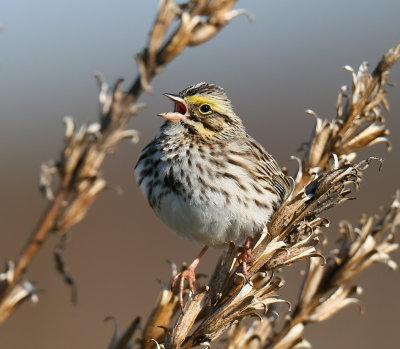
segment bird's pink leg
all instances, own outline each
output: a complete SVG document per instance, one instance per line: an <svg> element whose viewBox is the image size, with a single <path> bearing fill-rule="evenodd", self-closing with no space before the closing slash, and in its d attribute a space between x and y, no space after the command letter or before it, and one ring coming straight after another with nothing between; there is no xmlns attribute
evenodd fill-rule
<svg viewBox="0 0 400 349"><path fill-rule="evenodd" d="M238 261L243 264L242 265L242 272L247 281L249 281L249 276L248 272L247 265L248 260L251 255L252 250L254 242L254 240L252 236L248 236L243 246L237 256Z"/></svg>
<svg viewBox="0 0 400 349"><path fill-rule="evenodd" d="M183 310L183 299L184 285L185 279L187 279L190 291L195 294L194 287L198 292L198 288L195 275L195 271L197 267L202 256L204 255L208 248L208 246L204 246L196 258L187 268L187 269L176 275L173 279L171 285L172 289L180 278L179 287L179 302Z"/></svg>

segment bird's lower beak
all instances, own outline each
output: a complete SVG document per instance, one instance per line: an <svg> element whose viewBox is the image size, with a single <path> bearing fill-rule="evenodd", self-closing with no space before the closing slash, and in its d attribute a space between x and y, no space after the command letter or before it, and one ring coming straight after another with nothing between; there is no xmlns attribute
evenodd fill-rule
<svg viewBox="0 0 400 349"><path fill-rule="evenodd" d="M178 95L168 94L164 94L165 96L169 98L175 102L175 110L174 112L170 112L158 114L158 116L160 116L168 120L182 120L186 119L189 115L186 103L184 99L182 97Z"/></svg>
<svg viewBox="0 0 400 349"><path fill-rule="evenodd" d="M157 115L161 117L162 117L168 120L182 120L186 119L186 116L177 112L169 112L165 113L161 113Z"/></svg>

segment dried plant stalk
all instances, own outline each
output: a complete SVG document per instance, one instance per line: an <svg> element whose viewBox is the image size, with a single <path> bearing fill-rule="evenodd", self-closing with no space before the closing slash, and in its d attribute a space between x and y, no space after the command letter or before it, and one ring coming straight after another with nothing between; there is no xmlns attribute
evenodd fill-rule
<svg viewBox="0 0 400 349"><path fill-rule="evenodd" d="M375 262L384 263L394 270L397 268L397 264L392 260L390 254L399 248L399 244L395 242L395 238L400 230L400 191L398 191L392 204L381 217L372 217L362 216L358 228L345 221L340 222L340 230L341 236L336 247L328 253L326 265L322 265L317 259L310 259L308 272L305 278L298 302L289 319L281 331L271 338L267 348L291 348L292 346L281 345L283 341L301 342L304 325L313 322L324 321L346 306L353 303L359 304L358 296L362 291L361 287L351 284L355 276ZM301 327L303 330L290 333L295 326Z"/></svg>
<svg viewBox="0 0 400 349"><path fill-rule="evenodd" d="M322 120L309 110L317 122L310 142L306 145L304 158L300 160L294 193L277 211L265 232L259 235L248 264L249 283L241 273L242 268L237 259L237 248L232 243L222 255L209 283L195 296L189 294L184 313L180 312L176 291L163 286L155 307L137 341L141 347L188 348L198 345L208 346L224 333L230 332L225 348L293 348L299 344L308 345L302 337L305 326L311 322L323 321L348 304L355 302L361 288L351 284L353 277L376 261L384 262L392 268L396 266L389 255L399 247L394 240L399 227L399 193L389 210L381 218L363 217L357 229L345 222L341 223L342 238L337 247L328 255L325 267L320 264L324 259L318 249L321 231L329 222L320 216L322 212L347 200L351 185L358 188L362 175L371 160L353 163L358 151L381 142L389 145L385 121L380 111L388 108L385 89L389 69L399 58L400 44L386 54L371 75L367 70L367 64L363 63L356 74L349 66L344 68L352 72L353 80L351 89L342 88L337 101L336 115L333 121ZM15 263L9 262L4 273L0 274L0 323L6 320L20 302L35 294L37 290L33 283L20 283L21 276L49 233L65 231L84 218L89 207L107 185L100 168L107 154L115 150L120 140L128 138L137 141L137 131L126 129L130 118L144 106L135 104L142 91L152 92L150 81L157 74L187 46L194 46L208 40L235 17L247 12L233 9L236 0L192 0L178 5L172 0L161 0L158 14L145 49L136 56L139 75L126 92L121 79L111 89L99 75L101 115L98 122L77 127L71 118L66 118L65 146L58 161L43 165L40 182L41 190L50 202L44 215ZM279 296L279 290L285 285L275 270L303 259L309 260L309 269L297 303L287 322L278 331L279 319L274 309L278 303L286 303ZM109 349L130 348L140 323L138 318L120 335L117 325ZM51 179L57 173L59 184L54 190ZM178 22L174 32L167 37L172 24L177 18Z"/></svg>
<svg viewBox="0 0 400 349"><path fill-rule="evenodd" d="M196 296L190 295L182 314L177 306L177 290L162 289L160 297L139 339L141 348L190 348L197 345L209 346L223 333L229 330L229 339L225 348L292 348L300 343L308 344L301 336L307 323L324 320L346 305L356 301L351 297L358 294L360 287L349 285L355 275L375 261L383 261L394 267L389 254L399 247L394 241L400 218L398 197L382 218L376 221L372 218L363 218L359 228L354 229L347 223L342 223L341 228L343 236L341 243L327 258L326 267L322 266L325 259L317 248L322 230L329 222L319 214L347 200L352 186L358 189L364 171L373 159L352 163L358 151L375 144L383 142L389 145L385 120L381 114L382 109L388 109L385 88L390 67L399 59L400 43L385 55L371 75L367 70L367 63L363 63L356 74L349 66L345 69L352 71L353 80L352 89L342 88L338 98L336 115L333 121L321 120L311 111L317 122L310 141L306 146L304 159L299 161L299 168L296 178L296 185L293 195L285 201L275 214L266 231L259 237L249 260L248 272L251 282L247 282L241 272L241 266L236 259L237 249L232 243L222 255L208 284ZM289 320L279 332L277 328L277 317L274 309L277 303L284 302L277 293L284 283L273 271L302 259L310 260L310 267L299 300ZM256 317L258 320L243 322L246 317ZM160 324L164 330L156 330Z"/></svg>
<svg viewBox="0 0 400 349"><path fill-rule="evenodd" d="M237 0L192 0L178 5L174 0L161 0L157 16L150 35L146 48L136 56L139 74L127 91L123 90L123 81L119 80L112 89L104 82L101 76L97 76L100 91L99 96L101 111L99 121L91 124L87 123L78 128L69 116L64 119L66 127L64 140L65 144L58 161L42 165L40 184L41 190L50 203L28 241L15 262L10 262L5 272L0 275L0 323L5 321L21 300L35 293L36 288L20 282L22 275L50 232L64 232L83 219L92 204L107 185L100 168L107 155L114 151L121 140L128 138L135 142L139 139L136 130L126 130L129 121L144 105L135 103L143 91L151 92L150 81L172 60L183 51L186 46L194 46L209 40L234 18L246 12L232 9ZM52 184L55 173L59 179L59 185L54 189ZM175 21L178 27L171 35L167 35ZM14 297L16 291L22 288L25 296Z"/></svg>
<svg viewBox="0 0 400 349"><path fill-rule="evenodd" d="M389 109L385 90L390 68L398 59L400 49L399 44L389 50L370 75L368 71L367 61L362 63L357 73L349 66L343 67L352 73L352 86L349 92L347 86L343 86L338 96L336 107L336 115L332 121L319 119L313 111L309 110L308 113L314 117L316 122L311 141L306 145L304 158L302 162L303 171L299 171L296 180L296 193L300 191L302 187L308 184L313 174L319 172L329 166L329 160L332 154L337 154L339 165L347 161L354 161L357 152L365 148L382 142L387 144L388 150L390 150L390 143L386 137L388 133L382 113L382 109Z"/></svg>

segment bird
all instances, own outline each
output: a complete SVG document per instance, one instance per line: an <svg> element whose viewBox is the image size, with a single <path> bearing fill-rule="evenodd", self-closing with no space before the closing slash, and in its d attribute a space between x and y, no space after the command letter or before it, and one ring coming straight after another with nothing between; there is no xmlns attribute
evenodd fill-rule
<svg viewBox="0 0 400 349"><path fill-rule="evenodd" d="M200 259L209 247L224 249L231 241L238 245L245 243L247 250L251 250L252 237L263 230L276 210L293 191L293 179L285 174L270 154L256 141L248 135L241 119L235 113L231 103L222 87L209 83L202 82L186 88L177 94L163 94L174 102L174 111L159 114L165 121L160 129L160 135L150 142L141 152L135 167L135 175L137 183L154 212L168 227L179 235L204 246L195 260L183 271L173 278L172 288L179 279L179 301L183 310L183 299L184 283L186 279L191 292L195 293L196 282L195 271ZM242 255L243 271L247 273L247 254Z"/></svg>

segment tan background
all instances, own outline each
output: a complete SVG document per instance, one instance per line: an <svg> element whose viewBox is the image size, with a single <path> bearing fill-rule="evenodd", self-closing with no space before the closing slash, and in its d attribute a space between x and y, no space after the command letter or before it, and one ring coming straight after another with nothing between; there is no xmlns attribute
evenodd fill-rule
<svg viewBox="0 0 400 349"><path fill-rule="evenodd" d="M171 104L161 94L165 92L177 92L190 84L202 81L214 82L224 87L251 135L261 142L279 161L293 172L296 166L289 158L309 136L314 121L303 112L311 107L322 117L333 116L337 93L341 85L350 83L350 74L340 68L348 63L357 69L362 60L367 60L374 66L382 54L400 40L400 2L396 1L290 1L242 1L239 5L255 13L256 21L250 25L245 18L238 18L209 43L186 51L153 82L154 96L144 95L142 100L150 105L130 125L141 132L140 145L123 144L104 166L105 178L124 189L124 196L118 196L112 189L103 193L84 221L73 229L66 257L79 287L79 307L69 303L69 290L54 269L52 250L58 240L55 236L49 239L29 270L26 278L33 279L44 290L37 305L26 303L0 328L0 348L105 348L111 338L112 326L102 322L107 315L117 316L123 328L137 315L147 318L159 290L157 279L168 281L170 271L166 259L191 261L199 248L177 237L156 219L134 183L133 168L139 151L158 131L161 121L155 114L170 110ZM0 22L4 30L0 37L0 191L0 259L15 258L45 206L45 202L36 189L40 163L57 157L62 145L62 116L71 114L80 122L97 118L97 90L92 74L101 71L110 83L122 76L129 82L136 73L132 56L143 47L157 7L157 1L9 1L0 2ZM356 307L349 307L325 323L309 326L304 336L317 348L397 348L400 337L398 330L400 306L399 296L400 274L391 272L385 265L376 265L356 280L365 288L361 298L366 308L365 315L360 315ZM388 120L394 150L387 155L381 145L366 153L385 157L384 169L379 173L376 165L370 168L356 200L347 203L329 213L332 223L328 235L333 242L337 236L336 225L338 216L356 222L361 212L375 213L380 205L389 203L398 183L400 148L400 88L390 88L389 96L392 112ZM293 300L300 277L293 270L288 277L284 295ZM201 263L200 270L209 274L220 252L211 250ZM396 66L390 81L400 82L400 69Z"/></svg>

